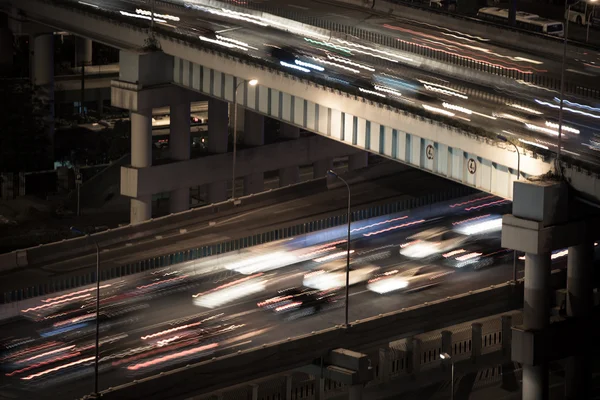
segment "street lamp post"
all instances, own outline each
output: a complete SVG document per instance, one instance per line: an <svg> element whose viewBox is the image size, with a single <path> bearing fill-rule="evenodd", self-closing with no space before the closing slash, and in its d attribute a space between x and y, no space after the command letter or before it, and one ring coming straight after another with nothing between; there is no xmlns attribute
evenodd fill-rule
<svg viewBox="0 0 600 400"><path fill-rule="evenodd" d="M345 300L345 327L348 328L349 326L349 298L350 264L350 252L351 230L351 192L350 187L346 180L340 177L337 173L332 170L328 170L327 174L336 178L343 182L346 186L348 194L347 217L348 222L347 231L347 256L346 277Z"/></svg>
<svg viewBox="0 0 600 400"><path fill-rule="evenodd" d="M502 135L497 135L498 139L499 139L504 142L511 144L515 149L517 153L518 158L517 161L517 180L521 179L520 178L520 153L518 148L516 144L511 141L508 140L508 138ZM515 283L516 285L517 279L517 252L515 249L513 252L513 283Z"/></svg>
<svg viewBox="0 0 600 400"><path fill-rule="evenodd" d="M94 391L93 393L97 399L99 396L99 348L100 326L99 318L100 316L99 312L100 310L100 275L99 271L100 257L100 251L99 246L96 240L92 239L90 235L87 235L75 227L71 227L70 230L75 233L86 236L93 241L96 249L96 319L95 340L94 385Z"/></svg>
<svg viewBox="0 0 600 400"><path fill-rule="evenodd" d="M232 173L232 199L235 203L235 189L236 167L237 145L237 93L240 86L245 82L242 79L237 85L234 91L233 102L233 139L233 150ZM251 86L255 86L258 82L256 79L252 79L247 83Z"/></svg>
<svg viewBox="0 0 600 400"><path fill-rule="evenodd" d="M451 362L451 391L450 400L454 400L454 368L455 370L454 362L451 356L447 353L441 353L439 357L443 360L447 360Z"/></svg>
<svg viewBox="0 0 600 400"><path fill-rule="evenodd" d="M565 78L566 64L568 40L568 36L570 16L571 7L585 0L580 0L570 5L569 0L565 0L565 25L563 41L563 55L561 69L560 98L558 130L558 136L557 167L560 167L561 148L563 121L563 114L565 90ZM586 0L591 3L594 3L598 0ZM587 21L588 25L589 27L589 21Z"/></svg>

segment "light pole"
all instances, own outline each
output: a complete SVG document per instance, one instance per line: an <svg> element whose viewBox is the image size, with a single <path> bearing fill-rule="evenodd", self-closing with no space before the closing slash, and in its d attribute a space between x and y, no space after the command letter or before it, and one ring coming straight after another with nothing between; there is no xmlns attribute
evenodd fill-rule
<svg viewBox="0 0 600 400"><path fill-rule="evenodd" d="M518 158L517 161L517 180L521 179L520 178L520 153L518 148L516 144L508 140L508 138L502 135L497 135L498 139L502 141L512 145L515 149L517 153ZM515 283L516 285L517 279L517 252L515 249L513 252L513 283Z"/></svg>
<svg viewBox="0 0 600 400"><path fill-rule="evenodd" d="M351 192L349 184L335 172L333 170L329 170L327 174L336 178L343 182L346 185L348 194L347 219L348 220L347 233L347 256L346 277L345 300L345 327L348 328L349 326L349 299L350 265L350 250L351 228Z"/></svg>
<svg viewBox="0 0 600 400"><path fill-rule="evenodd" d="M450 361L451 365L451 394L450 399L453 400L454 398L454 362L451 356L447 353L441 353L440 356L441 359Z"/></svg>
<svg viewBox="0 0 600 400"><path fill-rule="evenodd" d="M236 167L237 145L237 93L240 86L245 82L242 79L237 85L234 92L233 101L233 136L233 150L232 173L232 199L235 203L235 189ZM251 86L255 86L259 81L255 79L252 79L247 83Z"/></svg>
<svg viewBox="0 0 600 400"><path fill-rule="evenodd" d="M571 7L576 4L584 0L580 0L570 5L569 0L565 0L565 25L563 41L563 55L561 69L561 73L560 96L558 138L557 145L558 143L557 160L557 167L560 167L561 145L563 121L563 113L565 89L565 79L566 63L567 53L569 24ZM591 3L595 3L598 0L587 0ZM587 21L587 22L589 26L589 21Z"/></svg>
<svg viewBox="0 0 600 400"><path fill-rule="evenodd" d="M100 304L100 282L99 265L100 255L99 246L96 240L92 239L90 235L87 235L75 227L71 227L70 230L75 233L86 236L93 241L96 249L96 312L95 353L94 386L94 395L97 399L99 396L99 348L100 326L99 318Z"/></svg>

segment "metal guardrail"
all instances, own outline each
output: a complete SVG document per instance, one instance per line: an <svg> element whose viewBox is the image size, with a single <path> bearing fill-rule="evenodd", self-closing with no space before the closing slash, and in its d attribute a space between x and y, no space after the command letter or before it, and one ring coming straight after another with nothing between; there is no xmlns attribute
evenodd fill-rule
<svg viewBox="0 0 600 400"><path fill-rule="evenodd" d="M448 369L444 367L439 353L447 353L452 356L456 371L455 378L459 383L463 376L486 367L491 367L477 374L473 387L502 382L501 362L510 362L511 327L522 324L522 312L516 311L454 326L421 334L405 339L393 341L384 346L363 350L369 357L374 373L373 380L366 384L364 396L376 391L380 385L394 385L399 388L395 395L414 390L421 377L429 384L440 381L447 381L449 377ZM230 399L261 399L322 400L337 397L348 392L347 386L334 380L326 379L321 383L319 377L296 371L290 371L285 373L246 383L195 398L199 400L211 400L215 398Z"/></svg>
<svg viewBox="0 0 600 400"><path fill-rule="evenodd" d="M300 235L347 224L347 217L345 211L322 219L293 225L283 228L269 230L249 236L210 245L199 246L180 251L165 254L161 256L143 259L101 271L101 280L107 280L147 271L152 269L167 267L184 262L229 252ZM477 190L464 186L460 186L444 192L398 201L389 202L356 210L352 214L352 221L359 221L406 210L473 194ZM16 289L3 293L0 299L0 304L11 303L91 284L97 280L95 272L87 273L59 278L47 283Z"/></svg>
<svg viewBox="0 0 600 400"><path fill-rule="evenodd" d="M445 63L523 82L523 83L558 91L561 83L560 79L515 68L506 68L498 66L491 62L486 62L447 51L433 49L427 46L401 40L390 35L385 35L365 29L330 21L322 17L305 17L287 9L269 6L268 3L246 2L242 5L237 0L220 0L221 2L238 7L242 7L272 14L285 18L301 22L305 24L359 38L376 44L425 57ZM565 92L574 95L596 99L600 99L600 89L586 88L566 80L565 85Z"/></svg>

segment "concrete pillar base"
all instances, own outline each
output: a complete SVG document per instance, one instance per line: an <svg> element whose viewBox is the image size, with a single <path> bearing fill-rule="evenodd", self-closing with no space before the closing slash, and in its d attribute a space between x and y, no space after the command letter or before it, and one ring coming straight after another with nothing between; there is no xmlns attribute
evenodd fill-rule
<svg viewBox="0 0 600 400"><path fill-rule="evenodd" d="M320 160L314 163L313 166L313 178L316 179L325 177L327 173L327 171L333 168L333 159L329 158L328 159Z"/></svg>
<svg viewBox="0 0 600 400"><path fill-rule="evenodd" d="M170 213L176 213L188 210L190 202L189 189L185 188L175 190L170 193L169 208Z"/></svg>
<svg viewBox="0 0 600 400"><path fill-rule="evenodd" d="M222 101L215 99L210 99L208 109L208 151L211 153L225 153L228 149L228 129L229 125L228 108L227 102Z"/></svg>
<svg viewBox="0 0 600 400"><path fill-rule="evenodd" d="M78 37L76 38L75 67L83 65L82 64L86 65L92 65L92 40L86 38Z"/></svg>
<svg viewBox="0 0 600 400"><path fill-rule="evenodd" d="M245 129L243 133L244 144L248 146L260 146L264 145L264 116L261 115L250 110L245 110L244 114L245 124L244 122ZM240 129L238 124L238 130Z"/></svg>
<svg viewBox="0 0 600 400"><path fill-rule="evenodd" d="M524 365L522 372L522 398L529 400L548 400L549 388L548 369L547 365L533 366Z"/></svg>
<svg viewBox="0 0 600 400"><path fill-rule="evenodd" d="M362 400L363 396L364 385L360 384L355 384L357 385L352 385L348 387L348 395L349 393L348 399L351 400Z"/></svg>
<svg viewBox="0 0 600 400"><path fill-rule="evenodd" d="M221 182L214 182L207 185L207 200L206 200L209 204L222 202L227 200L227 184L226 180Z"/></svg>
<svg viewBox="0 0 600 400"><path fill-rule="evenodd" d="M255 173L250 175L245 176L243 182L244 191L244 195L249 195L259 193L264 191L264 173Z"/></svg>
<svg viewBox="0 0 600 400"><path fill-rule="evenodd" d="M151 219L152 215L152 196L148 195L149 196L142 196L138 198L132 198L130 201L130 224L137 224L145 221Z"/></svg>
<svg viewBox="0 0 600 400"><path fill-rule="evenodd" d="M360 152L349 156L348 161L348 170L352 171L357 170L368 167L368 152L364 151Z"/></svg>
<svg viewBox="0 0 600 400"><path fill-rule="evenodd" d="M300 167L295 166L283 168L279 170L279 186L282 187L298 183L300 179L299 168Z"/></svg>

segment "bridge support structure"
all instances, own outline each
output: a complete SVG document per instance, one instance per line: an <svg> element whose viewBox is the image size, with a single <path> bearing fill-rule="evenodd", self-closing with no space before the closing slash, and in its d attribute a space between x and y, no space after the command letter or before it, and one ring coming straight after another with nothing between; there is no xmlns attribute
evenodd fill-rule
<svg viewBox="0 0 600 400"><path fill-rule="evenodd" d="M592 280L593 241L598 220L591 209L586 213L584 204L570 204L567 184L560 182L514 182L513 214L503 216L502 246L525 253L523 326L512 327L512 360L523 364L523 399L547 399L549 391L549 363L556 360L567 358L566 395L568 399L588 398L591 376L589 347L591 328L589 322L594 303ZM552 251L568 248L568 258L566 310L558 320L551 321L551 296L550 283ZM560 346L552 345L560 342Z"/></svg>
<svg viewBox="0 0 600 400"><path fill-rule="evenodd" d="M130 197L130 223L136 224L152 218L152 192L130 185L132 175L136 177L140 170L149 170L152 165L152 109L170 106L172 115L172 140L171 157L176 161L184 161L189 159L190 149L190 101L197 101L200 96L188 90L171 85L169 76L173 70L173 58L161 52L141 53L122 52L120 56L120 80L111 82L111 101L114 106L129 110L131 114L131 168L121 168L121 194ZM171 192L171 212L182 211L189 207L189 188L178 188Z"/></svg>

